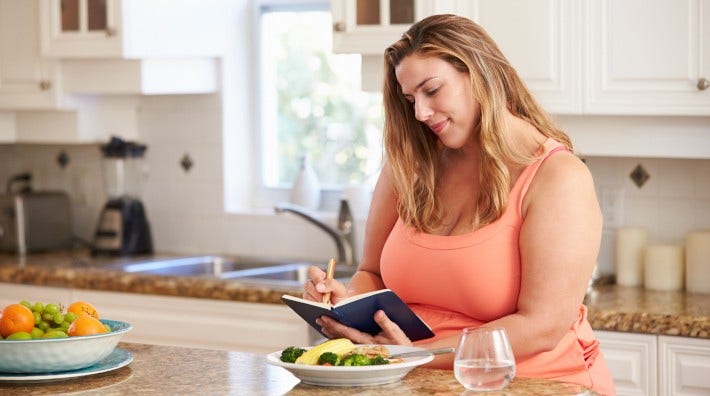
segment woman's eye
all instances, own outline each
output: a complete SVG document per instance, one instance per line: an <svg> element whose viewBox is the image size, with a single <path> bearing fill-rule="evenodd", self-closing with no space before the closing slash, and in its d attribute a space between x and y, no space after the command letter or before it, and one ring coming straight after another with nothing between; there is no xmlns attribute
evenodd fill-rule
<svg viewBox="0 0 710 396"><path fill-rule="evenodd" d="M431 89L432 90L427 90L426 93L428 96L432 96L436 95L436 94L439 90L438 86L437 88Z"/></svg>

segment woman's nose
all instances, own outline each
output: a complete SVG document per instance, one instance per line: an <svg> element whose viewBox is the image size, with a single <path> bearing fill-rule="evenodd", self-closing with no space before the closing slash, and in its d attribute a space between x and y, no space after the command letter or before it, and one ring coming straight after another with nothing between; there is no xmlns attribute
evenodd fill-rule
<svg viewBox="0 0 710 396"><path fill-rule="evenodd" d="M427 121L432 115L432 111L430 107L423 101L416 101L414 107L415 112L415 116L418 121L423 122Z"/></svg>

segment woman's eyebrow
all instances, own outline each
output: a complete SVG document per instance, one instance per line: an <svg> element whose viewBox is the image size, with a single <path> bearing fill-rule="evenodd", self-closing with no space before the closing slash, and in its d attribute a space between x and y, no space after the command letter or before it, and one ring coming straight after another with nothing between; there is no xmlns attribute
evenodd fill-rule
<svg viewBox="0 0 710 396"><path fill-rule="evenodd" d="M415 87L414 91L416 91L419 89L429 81L435 78L436 78L436 76L432 76L427 78L426 78L422 81ZM403 95L407 96L412 95L408 93L403 91L402 90Z"/></svg>

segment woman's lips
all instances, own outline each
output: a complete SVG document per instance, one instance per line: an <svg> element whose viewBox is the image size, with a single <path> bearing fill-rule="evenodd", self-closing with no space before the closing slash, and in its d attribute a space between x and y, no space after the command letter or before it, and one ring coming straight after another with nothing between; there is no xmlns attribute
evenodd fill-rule
<svg viewBox="0 0 710 396"><path fill-rule="evenodd" d="M438 122L429 126L432 131L436 134L439 135L448 124L448 120L445 120Z"/></svg>

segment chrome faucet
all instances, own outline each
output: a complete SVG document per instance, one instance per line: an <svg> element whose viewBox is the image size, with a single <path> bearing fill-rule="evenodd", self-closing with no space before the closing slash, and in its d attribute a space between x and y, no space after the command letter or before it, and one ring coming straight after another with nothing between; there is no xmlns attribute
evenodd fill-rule
<svg viewBox="0 0 710 396"><path fill-rule="evenodd" d="M315 225L330 236L335 242L338 254L338 263L344 264L350 266L357 265L355 250L354 221L347 200L341 199L336 229L311 215L305 208L297 205L286 203L281 203L273 207L276 213L290 212L299 216L311 223Z"/></svg>

